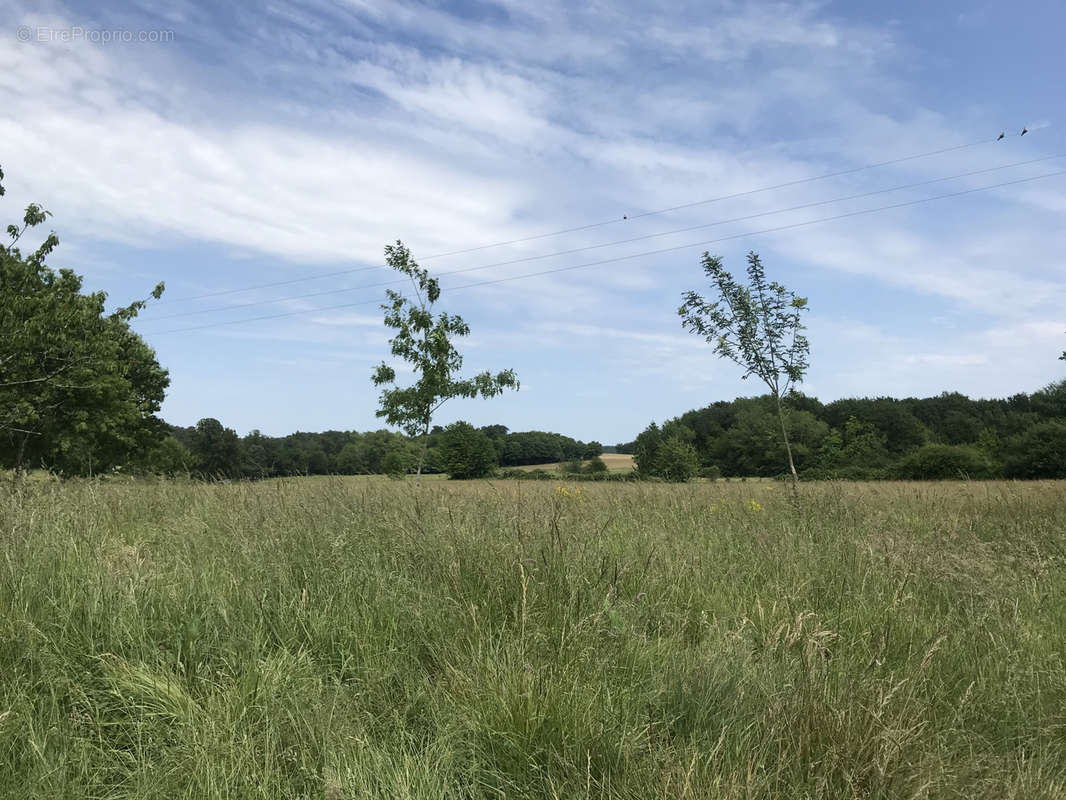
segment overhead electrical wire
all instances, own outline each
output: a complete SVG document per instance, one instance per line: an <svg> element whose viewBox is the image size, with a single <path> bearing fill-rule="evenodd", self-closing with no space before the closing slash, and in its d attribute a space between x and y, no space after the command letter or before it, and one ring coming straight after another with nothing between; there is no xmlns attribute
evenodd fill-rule
<svg viewBox="0 0 1066 800"><path fill-rule="evenodd" d="M952 175L835 198L810 202L789 207L750 214L672 230L652 233L626 239L590 245L544 254L528 256L481 265L475 269L485 269L524 263L622 245L739 222L885 194L1033 164L1066 157L1065 153L980 169ZM392 285L397 281L388 281L345 288L338 288L302 294L201 309L197 309L152 317L146 321L156 322L168 319L229 311L278 303Z"/></svg>
<svg viewBox="0 0 1066 800"><path fill-rule="evenodd" d="M684 250L732 240L796 229L812 225L850 218L962 196L1004 187L1023 184L1059 176L1066 175L1066 169L1053 172L949 193L866 209L754 231L747 231L723 237L605 259L514 276L501 277L447 288L449 292L554 274ZM153 336L183 333L212 328L345 309L378 303L380 298L233 320L229 320L148 333ZM439 278L487 268L482 266L455 270L438 274ZM405 278L390 283L405 283Z"/></svg>
<svg viewBox="0 0 1066 800"><path fill-rule="evenodd" d="M791 187L920 159L962 150L996 142L995 138L982 140L933 150L810 177L785 182L639 213L625 215L607 220L515 239L502 241L420 257L421 262L447 257L540 240L570 233L579 232L723 201ZM244 287L214 291L191 296L164 300L165 303L189 302L202 299L329 278L384 268L384 265L371 265Z"/></svg>

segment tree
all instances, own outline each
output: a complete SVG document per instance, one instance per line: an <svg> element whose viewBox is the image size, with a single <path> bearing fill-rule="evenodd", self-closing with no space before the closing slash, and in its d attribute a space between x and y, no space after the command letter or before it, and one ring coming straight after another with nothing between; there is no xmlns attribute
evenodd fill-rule
<svg viewBox="0 0 1066 800"><path fill-rule="evenodd" d="M907 454L894 469L898 477L911 480L979 479L997 477L998 467L984 452L974 446L928 443Z"/></svg>
<svg viewBox="0 0 1066 800"><path fill-rule="evenodd" d="M413 466L414 456L408 443L404 441L396 444L387 452L382 462L382 471L391 478L398 479L403 479Z"/></svg>
<svg viewBox="0 0 1066 800"><path fill-rule="evenodd" d="M1066 421L1050 420L1035 425L1009 442L1006 447L1006 461L1004 470L1007 478L1038 479L1066 478Z"/></svg>
<svg viewBox="0 0 1066 800"><path fill-rule="evenodd" d="M226 428L215 418L204 418L199 421L196 426L191 448L196 464L197 471L203 476L213 478L227 477L232 478L239 477L241 468L240 441L234 429Z"/></svg>
<svg viewBox="0 0 1066 800"><path fill-rule="evenodd" d="M166 428L156 416L170 380L150 348L128 325L148 301L142 300L105 314L106 293L82 294L82 278L66 268L55 271L44 263L59 243L55 232L50 233L35 251L25 256L17 246L28 230L44 223L51 214L37 205L29 204L20 223L7 226L10 243L0 245L0 443L0 462L20 472L31 461L62 473L92 474L131 461L163 440ZM160 298L164 287L160 282L150 296ZM0 196L4 193L0 170Z"/></svg>
<svg viewBox="0 0 1066 800"><path fill-rule="evenodd" d="M639 476L645 477L656 477L671 481L684 482L697 475L700 469L699 454L689 441L695 436L691 431L675 421L665 423L661 430L653 421L636 439L634 445L634 458Z"/></svg>
<svg viewBox="0 0 1066 800"><path fill-rule="evenodd" d="M154 447L141 453L129 462L129 467L133 473L148 473L171 476L188 474L193 461L192 455L174 436L167 436Z"/></svg>
<svg viewBox="0 0 1066 800"><path fill-rule="evenodd" d="M783 460L786 455L779 429L778 420L772 396L736 400L737 411L731 425L711 441L704 458L704 463L718 465L726 475L772 477L781 474ZM829 433L827 425L809 412L792 410L786 417L788 437L797 471L810 466Z"/></svg>
<svg viewBox="0 0 1066 800"><path fill-rule="evenodd" d="M414 301L393 290L387 290L389 302L380 306L385 312L385 325L397 331L390 343L392 355L411 364L418 378L412 386L384 388L380 397L381 407L376 413L390 424L400 426L410 437L421 436L422 443L416 474L420 478L425 459L432 416L447 400L457 397L477 397L490 398L500 394L507 388L517 389L519 385L515 372L509 369L493 374L487 371L467 379L456 379L464 360L452 343L452 338L467 336L471 330L461 317L442 312L434 317L433 307L441 295L438 280L429 276L427 270L420 268L401 241L385 247L387 265L409 277L415 292ZM394 368L383 362L374 372L372 379L374 386L388 386L397 380Z"/></svg>
<svg viewBox="0 0 1066 800"><path fill-rule="evenodd" d="M609 470L608 466L606 463L598 454L590 458L584 467L584 471L589 474L606 474Z"/></svg>
<svg viewBox="0 0 1066 800"><path fill-rule="evenodd" d="M440 455L445 470L450 478L457 479L481 478L490 475L496 467L496 451L490 438L484 433L466 422L458 421L447 427L441 436Z"/></svg>
<svg viewBox="0 0 1066 800"><path fill-rule="evenodd" d="M794 486L799 483L786 426L783 400L795 384L801 382L808 366L809 342L802 332L805 328L801 321L801 313L807 310L807 300L796 295L777 282L768 281L758 255L751 251L748 256L749 286L739 285L724 267L721 258L705 252L702 258L702 268L719 295L716 301L708 301L692 290L683 294L683 303L678 311L683 327L712 344L717 355L730 359L745 369L744 378L754 374L767 385L774 400Z"/></svg>
<svg viewBox="0 0 1066 800"><path fill-rule="evenodd" d="M681 436L675 434L666 436L661 443L658 449L656 460L655 474L666 480L674 482L686 482L698 474L700 467L698 454L693 446L684 440Z"/></svg>
<svg viewBox="0 0 1066 800"><path fill-rule="evenodd" d="M662 432L656 423L652 421L647 428L638 435L633 444L632 453L638 474L644 477L656 475L658 451L663 439Z"/></svg>
<svg viewBox="0 0 1066 800"><path fill-rule="evenodd" d="M241 441L241 472L243 476L259 479L271 477L278 473L278 440L263 435L260 430L254 429Z"/></svg>

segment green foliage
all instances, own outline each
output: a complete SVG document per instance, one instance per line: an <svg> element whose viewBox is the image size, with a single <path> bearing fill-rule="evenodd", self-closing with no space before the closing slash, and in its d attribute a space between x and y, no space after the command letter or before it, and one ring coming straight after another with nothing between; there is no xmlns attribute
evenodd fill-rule
<svg viewBox="0 0 1066 800"><path fill-rule="evenodd" d="M1037 424L1008 442L1006 446L1005 475L1011 478L1033 479L1066 478L1066 421L1054 420Z"/></svg>
<svg viewBox="0 0 1066 800"><path fill-rule="evenodd" d="M685 482L697 476L700 468L698 455L694 447L677 435L672 435L665 438L658 449L655 475L671 482Z"/></svg>
<svg viewBox="0 0 1066 800"><path fill-rule="evenodd" d="M497 440L499 457L499 461L502 466L518 466L553 463L563 461L580 460L593 457L587 454L595 449L595 443L585 443L557 433L538 431L509 433Z"/></svg>
<svg viewBox="0 0 1066 800"><path fill-rule="evenodd" d="M202 476L210 479L229 478L236 478L241 476L240 440L234 430L223 426L216 418L204 418L197 423L192 439L190 448L194 461L194 470Z"/></svg>
<svg viewBox="0 0 1066 800"><path fill-rule="evenodd" d="M731 425L713 440L702 461L720 465L727 474L769 477L779 474L787 456L780 430L781 419L777 415L772 398L738 401L736 413ZM784 423L788 433L794 464L801 469L814 462L828 432L828 427L808 411L789 410L784 416Z"/></svg>
<svg viewBox="0 0 1066 800"><path fill-rule="evenodd" d="M657 478L674 482L685 482L698 475L700 468L699 456L694 446L690 442L693 433L674 422L666 424L661 430L654 422L637 437L634 448L634 459L639 474L645 478Z"/></svg>
<svg viewBox="0 0 1066 800"><path fill-rule="evenodd" d="M604 473L609 471L607 465L599 455L595 455L588 460L587 464L584 465L583 471L590 474Z"/></svg>
<svg viewBox="0 0 1066 800"><path fill-rule="evenodd" d="M678 313L685 329L704 338L719 356L733 361L744 369L743 379L755 374L768 387L776 403L781 432L791 473L797 478L782 402L793 386L801 382L808 367L809 345L800 316L807 310L807 299L797 296L779 283L767 279L758 255L751 251L748 256L748 286L741 286L724 267L721 258L705 253L702 258L703 269L717 295L717 300L708 301L695 291L685 292Z"/></svg>
<svg viewBox="0 0 1066 800"><path fill-rule="evenodd" d="M985 479L997 476L997 467L984 452L975 447L966 445L926 444L905 456L896 467L895 472L898 477L913 480L970 479Z"/></svg>
<svg viewBox="0 0 1066 800"><path fill-rule="evenodd" d="M558 471L567 474L578 474L583 472L583 463L581 459L574 459L561 463L558 468Z"/></svg>
<svg viewBox="0 0 1066 800"><path fill-rule="evenodd" d="M699 476L708 480L714 483L722 477L722 470L716 465L713 465L700 469Z"/></svg>
<svg viewBox="0 0 1066 800"><path fill-rule="evenodd" d="M495 449L489 437L466 422L458 421L445 428L439 446L442 465L451 479L470 479L484 477L491 474L497 466Z"/></svg>
<svg viewBox="0 0 1066 800"><path fill-rule="evenodd" d="M401 479L415 467L417 456L409 447L398 447L390 450L386 455L382 464L382 471L391 478Z"/></svg>
<svg viewBox="0 0 1066 800"><path fill-rule="evenodd" d="M639 434L633 444L633 454L637 472L643 477L650 477L656 474L657 468L657 454L662 442L662 431L656 423L652 421L646 429Z"/></svg>
<svg viewBox="0 0 1066 800"><path fill-rule="evenodd" d="M1036 425L1066 419L1066 381L1052 384L1032 394L1017 394L1009 398L972 400L961 395L947 393L931 398L853 398L825 404L801 395L791 394L785 419L797 466L805 479L875 480L898 477L898 462L927 443L945 444L971 437L975 442L965 445L981 452L988 464L962 463L970 477L1002 474L1009 443L1015 443L1011 452L1019 475L1024 474L1025 449L1031 445L1039 450L1047 431L1038 434L1022 446L1020 437ZM783 448L774 423L775 403L772 395L716 402L704 408L690 411L665 424L679 430L696 448L703 466L716 465L724 476L772 477L779 474ZM1041 459L1047 466L1036 471L1047 477L1066 477L1066 468L1056 474L1054 450ZM640 445L645 445L658 428L654 426L624 448L632 450L640 463Z"/></svg>
<svg viewBox="0 0 1066 800"><path fill-rule="evenodd" d="M146 451L131 463L132 471L138 473L148 473L167 476L187 475L193 471L195 463L192 453L172 436L166 436L157 445Z"/></svg>
<svg viewBox="0 0 1066 800"><path fill-rule="evenodd" d="M29 230L46 221L50 213L31 203L19 224L8 225L9 244L0 244L0 444L0 466L20 469L31 464L66 474L96 474L133 461L163 440L164 426L155 416L170 380L157 362L154 353L128 325L145 305L144 299L106 314L104 292L82 294L82 278L66 268L56 272L44 263L59 243L54 231L33 251L24 255L17 246ZM157 299L164 290L160 283L150 295Z"/></svg>
<svg viewBox="0 0 1066 800"><path fill-rule="evenodd" d="M443 312L435 316L432 309L440 296L439 283L415 262L407 248L398 240L396 244L386 246L385 253L388 266L409 277L415 292L414 301L391 289L386 291L390 302L382 305L385 315L385 325L397 331L390 341L392 355L410 364L418 378L410 387L393 387L396 377L395 369L384 362L375 370L372 379L374 385L389 387L382 390L377 416L402 429L410 436L423 436L423 451L418 462L417 474L421 474L433 413L451 398L495 397L508 388L517 389L519 385L515 372L509 369L493 374L486 371L467 379L455 378L464 361L452 341L471 332L462 318Z"/></svg>

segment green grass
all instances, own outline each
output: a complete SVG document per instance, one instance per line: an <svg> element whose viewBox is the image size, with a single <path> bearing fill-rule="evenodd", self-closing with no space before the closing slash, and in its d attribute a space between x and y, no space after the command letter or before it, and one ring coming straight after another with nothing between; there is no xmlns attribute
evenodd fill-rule
<svg viewBox="0 0 1066 800"><path fill-rule="evenodd" d="M798 511L780 483L658 485L412 482L322 478L224 485L177 482L42 482L0 495L0 798L83 798L901 798L1032 799L1066 797L1066 587L1064 483L804 485Z"/></svg>

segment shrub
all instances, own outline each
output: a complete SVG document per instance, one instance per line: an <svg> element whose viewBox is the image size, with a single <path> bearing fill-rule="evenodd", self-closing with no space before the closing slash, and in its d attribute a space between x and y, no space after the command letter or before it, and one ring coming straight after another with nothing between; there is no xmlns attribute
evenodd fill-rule
<svg viewBox="0 0 1066 800"><path fill-rule="evenodd" d="M384 473L389 477L395 479L402 479L414 466L412 454L407 447L398 447L389 451L383 459L382 466Z"/></svg>
<svg viewBox="0 0 1066 800"><path fill-rule="evenodd" d="M1023 433L1011 439L1006 447L1005 475L1011 478L1034 479L1061 478L1066 477L1066 422L1048 421L1034 425Z"/></svg>
<svg viewBox="0 0 1066 800"><path fill-rule="evenodd" d="M987 455L975 447L966 445L926 444L907 454L897 465L895 471L899 478L915 480L928 480L970 478L994 478L998 470L996 465L989 459Z"/></svg>
<svg viewBox="0 0 1066 800"><path fill-rule="evenodd" d="M903 477L892 468L852 466L840 466L835 468L817 467L807 469L800 473L800 479L806 481L825 481L832 480L855 481L875 481Z"/></svg>
<svg viewBox="0 0 1066 800"><path fill-rule="evenodd" d="M718 480L722 477L721 469L716 465L711 465L700 470L699 476L714 482Z"/></svg>
<svg viewBox="0 0 1066 800"><path fill-rule="evenodd" d="M572 459L558 465L558 471L567 474L580 474L582 471L582 461L579 459Z"/></svg>
<svg viewBox="0 0 1066 800"><path fill-rule="evenodd" d="M588 463L584 467L584 471L589 474L605 473L608 472L608 466L598 455L591 458Z"/></svg>
<svg viewBox="0 0 1066 800"><path fill-rule="evenodd" d="M496 451L491 439L484 433L466 422L460 421L446 427L440 437L439 452L443 468L452 479L465 479L486 477L492 473L496 466Z"/></svg>
<svg viewBox="0 0 1066 800"><path fill-rule="evenodd" d="M671 436L662 441L657 450L653 474L668 481L677 482L685 482L696 476L699 471L699 460L698 455L694 447L686 442L678 436Z"/></svg>

